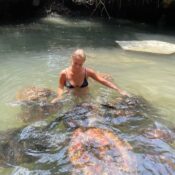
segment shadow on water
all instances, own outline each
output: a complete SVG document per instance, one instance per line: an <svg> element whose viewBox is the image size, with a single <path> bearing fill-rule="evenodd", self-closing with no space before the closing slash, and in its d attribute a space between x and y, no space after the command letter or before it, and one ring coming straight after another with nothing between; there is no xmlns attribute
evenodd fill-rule
<svg viewBox="0 0 175 175"><path fill-rule="evenodd" d="M4 47L10 52L33 51L37 51L37 52L49 50L53 48L57 48L58 49L64 47L64 48L77 47L107 48L111 48L117 47L114 40L139 40L139 39L136 33L143 33L147 32L155 35L163 33L167 35L174 35L170 31L162 30L155 26L150 26L146 24L142 23L136 23L126 20L111 20L93 19L91 18L87 19L67 18L55 15L52 15L47 17L40 20L29 21L23 24L9 25L5 25L0 27L1 40L0 43ZM1 48L2 51L6 49Z"/></svg>
<svg viewBox="0 0 175 175"><path fill-rule="evenodd" d="M150 174L155 175L159 174L163 175L167 174L172 175L175 171L175 150L174 139L175 131L159 121L155 120L156 111L142 97L131 97L127 98L119 98L109 101L102 99L100 103L95 102L87 103L79 103L66 112L62 112L58 111L51 120L45 120L32 123L23 128L3 133L1 133L0 141L0 167L12 168L11 174L15 175L24 174L40 174L44 175L69 174L95 174L100 175L103 173L110 175L116 174L117 171L119 175L140 174Z"/></svg>
<svg viewBox="0 0 175 175"><path fill-rule="evenodd" d="M135 31L140 32L146 28L152 32L154 29L143 24L139 28L139 24L134 24L128 21L124 22L119 20L115 22L106 21L89 19L90 20L78 19L74 18L70 19L59 17L48 17L36 22L26 24L22 24L14 26L3 26L0 32L2 36L1 38L2 46L8 48L10 52L17 51L21 52L22 51L35 51L39 52L49 50L53 48L59 49L61 47L67 48L74 47L81 47L104 48L110 48L116 47L115 40L137 40L137 36L135 35ZM97 39L94 41L94 37ZM113 32L115 28L115 33ZM3 48L0 49L3 51ZM134 26L138 25L138 27Z"/></svg>

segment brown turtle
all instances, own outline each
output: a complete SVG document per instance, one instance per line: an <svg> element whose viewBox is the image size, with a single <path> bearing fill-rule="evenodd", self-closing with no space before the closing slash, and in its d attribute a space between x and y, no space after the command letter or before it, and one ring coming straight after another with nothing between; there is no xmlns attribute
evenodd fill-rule
<svg viewBox="0 0 175 175"><path fill-rule="evenodd" d="M49 99L54 97L55 95L56 97L56 93L50 89L46 88L44 88L32 86L32 87L23 88L22 90L18 91L16 95L16 99L22 101L39 101L43 100L48 101Z"/></svg>
<svg viewBox="0 0 175 175"><path fill-rule="evenodd" d="M117 136L112 132L105 129L95 128L86 128L88 129L77 128L73 133L68 151L69 159L70 157L70 162L74 165L75 169L75 171L80 171L85 175L92 175L94 174L99 175L104 174L111 175L116 174L117 171L120 175L120 173L125 172L125 173L129 173L133 172L134 167L133 166L134 161L133 158L131 158L129 154L129 150L132 148L128 143L123 141Z"/></svg>
<svg viewBox="0 0 175 175"><path fill-rule="evenodd" d="M32 86L32 87L23 88L22 90L18 91L16 95L16 99L19 103L21 107L22 111L22 112L20 115L21 118L26 121L36 119L40 119L53 113L57 111L58 107L58 104L51 104L50 102L56 95L57 94L53 91L47 88L35 87Z"/></svg>

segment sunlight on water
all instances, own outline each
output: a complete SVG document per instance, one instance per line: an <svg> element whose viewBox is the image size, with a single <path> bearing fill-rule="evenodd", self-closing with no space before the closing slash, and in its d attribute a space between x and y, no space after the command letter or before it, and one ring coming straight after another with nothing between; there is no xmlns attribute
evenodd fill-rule
<svg viewBox="0 0 175 175"><path fill-rule="evenodd" d="M22 122L19 118L20 108L13 105L15 101L15 95L21 88L32 86L46 87L56 91L58 73L64 68L69 65L69 59L70 55L74 49L80 47L84 48L87 53L87 60L86 65L100 72L111 74L115 82L122 88L133 94L142 96L150 102L155 107L162 118L175 123L174 115L175 111L175 80L174 82L175 71L174 67L175 63L174 55L158 55L123 51L115 42L115 40L138 39L147 39L152 38L168 42L175 43L175 37L169 36L165 34L160 34L149 33L143 30L129 26L129 23L123 23L123 26L115 21L111 22L97 22L94 20L79 20L49 17L37 23L15 26L4 26L0 27L0 76L0 91L1 95L0 104L0 130L21 126ZM92 93L97 94L98 89L92 84ZM102 92L105 88L101 88ZM97 87L101 87L99 84Z"/></svg>
<svg viewBox="0 0 175 175"><path fill-rule="evenodd" d="M86 20L82 19L77 19L72 20L68 18L55 15L56 16L49 16L41 20L42 21L45 23L49 23L55 25L59 25L74 28L72 27L78 28L82 28L97 27L102 27L102 23L96 21L85 19Z"/></svg>

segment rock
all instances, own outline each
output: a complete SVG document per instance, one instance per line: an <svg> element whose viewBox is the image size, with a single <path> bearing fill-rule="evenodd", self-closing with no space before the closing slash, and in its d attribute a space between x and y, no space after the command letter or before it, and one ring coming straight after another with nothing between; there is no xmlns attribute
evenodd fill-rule
<svg viewBox="0 0 175 175"><path fill-rule="evenodd" d="M146 40L138 41L135 40L131 41L115 41L121 48L125 50L132 51L145 52L159 54L170 54L175 53L175 44L170 43L156 40Z"/></svg>

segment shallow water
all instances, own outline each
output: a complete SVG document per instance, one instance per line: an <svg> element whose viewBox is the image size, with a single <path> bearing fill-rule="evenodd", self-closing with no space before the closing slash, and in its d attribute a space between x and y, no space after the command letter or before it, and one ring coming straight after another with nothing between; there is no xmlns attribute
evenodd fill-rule
<svg viewBox="0 0 175 175"><path fill-rule="evenodd" d="M15 94L21 89L25 87L32 86L45 87L50 88L56 91L57 85L58 73L64 68L69 65L69 59L70 55L74 49L80 47L86 50L87 56L86 66L93 68L98 71L111 74L115 82L122 88L133 94L144 97L156 110L154 117L158 119L164 119L167 123L171 122L173 126L175 122L174 116L175 110L175 83L174 79L175 73L175 59L174 54L170 55L162 55L123 51L115 42L115 40L135 40L152 39L169 42L175 44L175 36L173 32L160 30L141 24L135 24L128 21L104 21L88 19L68 19L57 17L49 17L37 22L12 26L1 26L0 29L0 92L1 96L0 103L0 130L4 130L21 127L26 124L19 118L21 110L19 106L15 104ZM100 101L102 96L108 99L119 96L112 91L104 87L93 82L90 85L92 95L95 101ZM9 174L10 170L0 169L0 174ZM146 158L140 157L141 161ZM151 161L151 157L147 158ZM64 171L64 166L61 166Z"/></svg>
<svg viewBox="0 0 175 175"><path fill-rule="evenodd" d="M175 63L174 55L166 55L146 54L134 52L126 52L119 48L114 40L153 39L175 43L175 38L172 32L164 31L169 34L164 34L143 24L135 25L133 23L120 21L120 23L116 21L102 21L79 19L70 19L49 17L32 24L19 25L15 26L4 26L0 28L0 75L0 91L1 95L0 106L1 111L0 124L1 131L21 124L17 117L17 109L12 109L9 105L15 98L15 93L24 87L33 85L43 87L48 87L56 90L57 84L57 77L60 70L68 66L70 54L75 48L80 47L84 48L87 53L87 66L94 68L98 71L111 74L117 84L122 88L133 94L141 95L155 106L162 117L169 121L174 122L175 102L175 83L174 79L175 71L174 67ZM93 92L98 90L92 85Z"/></svg>

